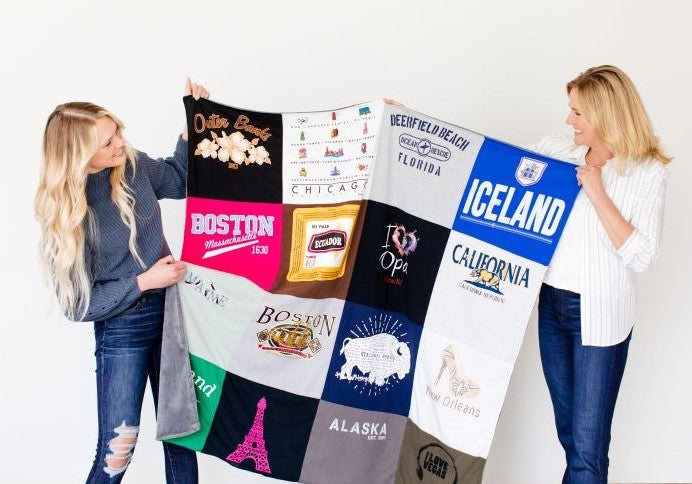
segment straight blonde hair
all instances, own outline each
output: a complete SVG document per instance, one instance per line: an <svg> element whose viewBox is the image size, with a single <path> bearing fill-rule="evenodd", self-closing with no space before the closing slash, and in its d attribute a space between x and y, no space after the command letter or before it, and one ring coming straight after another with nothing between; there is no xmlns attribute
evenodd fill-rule
<svg viewBox="0 0 692 484"><path fill-rule="evenodd" d="M601 139L614 155L616 166L620 173L624 172L625 166L629 161L641 162L653 159L665 164L673 160L661 148L659 138L655 135L650 121L637 90L629 77L619 68L609 65L601 65L587 70L566 84L568 94L575 88L580 101L583 113L594 128Z"/></svg>
<svg viewBox="0 0 692 484"><path fill-rule="evenodd" d="M85 249L87 237L95 242L98 228L88 206L86 196L87 169L90 160L99 149L96 120L106 117L115 122L119 133L124 129L123 123L115 116L100 106L85 102L72 102L57 106L48 119L43 136L41 173L34 203L35 215L40 227L39 257L45 276L57 296L60 307L70 319L83 319L88 311L91 295L91 268L86 267ZM118 208L121 220L130 230L129 251L137 262L144 267L136 245L137 234L134 210L134 198L125 176L127 164L131 165L134 173L137 159L136 151L126 143L124 148L127 156L127 163L113 168L109 176L112 200Z"/></svg>

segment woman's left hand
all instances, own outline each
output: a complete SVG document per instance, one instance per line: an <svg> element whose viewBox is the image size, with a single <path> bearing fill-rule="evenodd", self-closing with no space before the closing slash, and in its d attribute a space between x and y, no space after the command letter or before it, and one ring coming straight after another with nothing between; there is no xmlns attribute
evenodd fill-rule
<svg viewBox="0 0 692 484"><path fill-rule="evenodd" d="M208 99L210 95L209 91L201 84L195 83L191 81L189 77L186 80L185 91L185 95L191 95L196 100L201 98ZM185 125L182 134L182 138L186 141L188 140L188 136L187 125Z"/></svg>
<svg viewBox="0 0 692 484"><path fill-rule="evenodd" d="M384 103L387 104L399 107L404 107L406 106L402 103L396 100L388 98L383 98Z"/></svg>
<svg viewBox="0 0 692 484"><path fill-rule="evenodd" d="M635 229L633 225L625 219L604 188L600 167L587 164L576 168L576 174L578 183L582 186L598 216L615 249L619 250L622 246L629 238Z"/></svg>
<svg viewBox="0 0 692 484"><path fill-rule="evenodd" d="M588 164L576 167L576 175L579 186L582 186L587 195L592 201L599 196L605 194L605 191L601 175L601 168Z"/></svg>

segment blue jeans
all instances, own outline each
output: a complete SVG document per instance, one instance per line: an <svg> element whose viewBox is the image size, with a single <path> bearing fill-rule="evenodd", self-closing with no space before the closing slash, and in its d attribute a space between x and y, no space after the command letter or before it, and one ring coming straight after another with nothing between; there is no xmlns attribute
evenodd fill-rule
<svg viewBox="0 0 692 484"><path fill-rule="evenodd" d="M567 466L562 483L606 483L608 470L608 450L611 436L610 432L614 409L625 366L631 334L622 343L607 347L583 346L581 340L580 296L576 293L542 284L539 301L539 340L542 366L552 401L558 437L566 455Z"/></svg>
<svg viewBox="0 0 692 484"><path fill-rule="evenodd" d="M86 483L120 483L132 457L139 430L141 409L146 383L149 377L156 408L157 403L165 292L161 290L144 293L132 307L115 317L94 323L98 411L98 438L96 456ZM196 454L191 450L163 442L166 482L186 484L198 482Z"/></svg>

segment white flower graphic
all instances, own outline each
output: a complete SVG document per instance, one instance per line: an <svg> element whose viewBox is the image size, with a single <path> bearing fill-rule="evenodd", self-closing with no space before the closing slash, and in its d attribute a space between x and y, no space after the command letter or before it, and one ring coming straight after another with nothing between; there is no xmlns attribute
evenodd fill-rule
<svg viewBox="0 0 692 484"><path fill-rule="evenodd" d="M220 147L218 154L218 159L223 162L226 162L230 160L236 163L241 163L246 160L246 152L251 147L251 143L243 136L243 134L237 131L229 135L222 131L222 136L217 138L216 141Z"/></svg>
<svg viewBox="0 0 692 484"><path fill-rule="evenodd" d="M248 151L248 156L246 162L247 164L255 162L259 165L266 163L271 164L269 153L263 146L252 146Z"/></svg>
<svg viewBox="0 0 692 484"><path fill-rule="evenodd" d="M217 151L219 147L215 142L208 139L203 139L197 146L195 153L195 155L200 155L204 158L208 158L210 157L216 159L217 157Z"/></svg>
<svg viewBox="0 0 692 484"><path fill-rule="evenodd" d="M204 139L198 144L194 154L206 158L213 158L225 163L231 161L237 164L246 164L257 163L258 165L267 164L271 164L270 155L268 151L262 146L258 146L259 138L255 138L251 141L245 138L241 132L237 131L227 135L223 130L221 136L217 135L214 131L210 131L211 139Z"/></svg>

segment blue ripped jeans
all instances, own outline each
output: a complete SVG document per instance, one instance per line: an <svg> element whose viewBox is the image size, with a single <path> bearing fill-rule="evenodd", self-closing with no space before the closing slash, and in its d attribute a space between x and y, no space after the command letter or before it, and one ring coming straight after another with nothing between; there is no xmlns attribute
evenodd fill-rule
<svg viewBox="0 0 692 484"><path fill-rule="evenodd" d="M86 483L120 483L132 458L139 431L140 415L147 377L150 381L156 407L157 402L165 294L163 290L144 293L132 307L115 317L94 323L98 411L98 439L95 459ZM163 442L166 479L167 483L185 484L198 483L196 456L194 452L175 445Z"/></svg>
<svg viewBox="0 0 692 484"><path fill-rule="evenodd" d="M559 441L565 450L567 466L562 483L606 483L608 471L608 452L611 435L610 431L616 401L626 362L631 334L621 343L609 347L582 346L581 337L580 294L543 284L539 300L539 342L543 370L552 401Z"/></svg>

